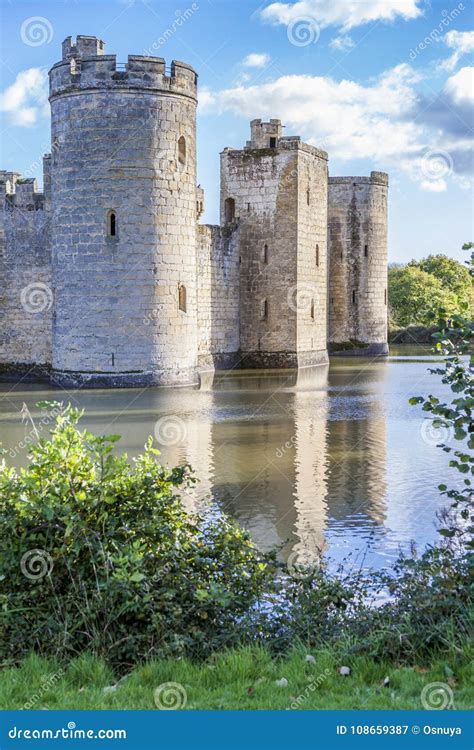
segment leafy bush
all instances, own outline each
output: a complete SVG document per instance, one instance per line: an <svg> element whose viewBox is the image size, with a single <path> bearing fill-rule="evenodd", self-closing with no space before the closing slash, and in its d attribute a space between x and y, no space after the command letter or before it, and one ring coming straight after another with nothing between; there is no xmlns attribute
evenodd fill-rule
<svg viewBox="0 0 474 750"><path fill-rule="evenodd" d="M351 636L353 653L361 652L376 659L386 658L401 662L415 663L420 659L429 659L444 652L453 651L461 652L469 642L472 625L473 580L470 574L468 560L449 544L443 544L427 548L419 558L413 548L411 556L401 555L393 570L371 575L369 583L376 598L385 595L386 601L378 606L360 606L346 624Z"/></svg>
<svg viewBox="0 0 474 750"><path fill-rule="evenodd" d="M235 623L259 597L272 576L272 557L258 553L247 533L224 517L211 520L185 513L177 493L193 481L189 467L169 469L160 466L150 438L143 454L130 463L126 455L116 456L113 451L118 435L99 437L78 429L79 411L69 406L61 410L49 440L42 439L31 448L29 467L18 471L2 462L0 466L0 658L4 663L16 661L32 650L48 655L67 657L89 651L115 664L134 663L148 657L185 653L201 656L238 638Z"/></svg>
<svg viewBox="0 0 474 750"><path fill-rule="evenodd" d="M243 624L247 635L251 640L265 646L275 653L285 653L297 642L303 643L306 648L322 646L338 640L344 632L349 614L357 612L361 604L365 590L358 575L347 575L341 570L331 575L323 562L319 568L309 566L306 570L302 566L295 577L284 573L277 578L274 589L266 598L264 606L250 612Z"/></svg>

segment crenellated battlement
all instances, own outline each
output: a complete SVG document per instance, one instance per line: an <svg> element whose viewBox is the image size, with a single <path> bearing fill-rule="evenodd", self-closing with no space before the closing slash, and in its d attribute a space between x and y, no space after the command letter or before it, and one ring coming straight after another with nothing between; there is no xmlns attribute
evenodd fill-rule
<svg viewBox="0 0 474 750"><path fill-rule="evenodd" d="M44 207L44 192L38 191L37 178L23 178L20 173L0 170L0 195L6 208L20 208L24 210L42 210Z"/></svg>
<svg viewBox="0 0 474 750"><path fill-rule="evenodd" d="M8 209L16 208L20 208L24 210L41 210L50 208L51 188L51 154L45 154L43 158L43 179L44 187L43 191L39 191L36 177L23 177L20 172L4 170L0 170L0 199L2 206Z"/></svg>
<svg viewBox="0 0 474 750"><path fill-rule="evenodd" d="M164 91L191 97L196 100L197 92L197 74L191 66L184 62L173 60L169 69L163 58L134 55L129 55L126 63L117 62L116 55L105 55L105 43L95 37L77 37L75 44L69 36L63 43L63 59L52 67L49 73L50 81L50 99L87 90L100 90L115 91L137 90Z"/></svg>
<svg viewBox="0 0 474 750"><path fill-rule="evenodd" d="M333 176L329 177L329 184L342 184L353 185L358 184L362 185L375 184L386 186L388 186L388 173L377 171L372 171L369 176Z"/></svg>
<svg viewBox="0 0 474 750"><path fill-rule="evenodd" d="M70 36L65 39L62 44L62 60L69 60L72 58L93 56L105 54L105 42L97 37L93 36L78 35L75 40Z"/></svg>

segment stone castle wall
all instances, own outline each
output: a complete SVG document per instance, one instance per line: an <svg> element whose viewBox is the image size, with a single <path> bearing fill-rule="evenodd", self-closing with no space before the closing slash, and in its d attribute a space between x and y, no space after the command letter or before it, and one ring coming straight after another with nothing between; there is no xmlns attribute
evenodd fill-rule
<svg viewBox="0 0 474 750"><path fill-rule="evenodd" d="M372 172L370 177L329 177L328 225L329 231L329 341L333 349L345 348L351 342L359 342L370 346L370 353L381 354L387 351L387 207L388 176L384 173Z"/></svg>
<svg viewBox="0 0 474 750"><path fill-rule="evenodd" d="M36 181L30 178L24 179L17 173L0 172L0 187L2 199L0 203L0 371L13 365L23 375L33 371L34 366L37 375L42 366L47 370L51 361L51 339L53 304L51 284L50 231L50 214L45 208L45 196L37 191Z"/></svg>
<svg viewBox="0 0 474 750"><path fill-rule="evenodd" d="M169 69L162 58L129 56L127 63L119 64L100 39L82 36L64 41L62 59L50 70L50 87L52 152L44 160L44 194L38 193L35 181L12 172L0 172L0 187L3 191L0 212L0 370L23 370L40 365L60 385L116 386L196 383L198 372L219 367L300 367L327 362L328 340L334 350L356 346L362 354L384 354L387 350L387 175L373 171L370 177L328 178L327 154L295 137L284 137L280 120L251 121L251 138L243 149L226 148L221 155L221 226L197 225L204 206L204 192L196 183L196 125L197 75L189 65L174 60Z"/></svg>
<svg viewBox="0 0 474 750"><path fill-rule="evenodd" d="M297 286L292 296L297 308L297 347L299 364L318 364L327 359L327 279L328 275L327 258L327 205L328 177L327 154L308 147L304 148L300 147L298 151L297 184L298 197L297 244Z"/></svg>
<svg viewBox="0 0 474 750"><path fill-rule="evenodd" d="M240 346L239 323L240 317L239 278L240 269L239 258L240 230L206 225L198 226L197 247L198 317L198 364L200 370L233 367L236 363Z"/></svg>

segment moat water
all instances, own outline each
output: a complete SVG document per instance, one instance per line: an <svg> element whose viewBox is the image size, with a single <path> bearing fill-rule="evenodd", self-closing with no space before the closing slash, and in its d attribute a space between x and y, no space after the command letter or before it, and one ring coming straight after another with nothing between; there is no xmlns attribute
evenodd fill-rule
<svg viewBox="0 0 474 750"><path fill-rule="evenodd" d="M26 464L28 442L35 436L25 403L39 433L46 436L51 425L41 423L42 413L35 405L39 400L68 400L85 410L84 425L96 434L121 433L120 449L131 455L139 453L149 434L155 435L166 464L191 463L200 482L184 499L187 506L210 512L225 510L249 530L261 548L281 547L281 554L287 557L292 551L307 562L323 551L334 565L385 567L393 562L401 550L408 551L413 540L419 549L436 539L436 513L444 503L436 486L447 479L456 484L456 472L448 468L448 455L435 445L446 436L432 431L421 409L408 404L410 396L430 393L449 398L450 392L428 368L437 362L427 348L405 346L392 350L389 358L373 361L351 358L333 358L330 366L308 371L296 379L292 372L226 372L204 380L200 389L92 390L63 391L32 384L0 383L0 441L7 450L7 460L17 466Z"/></svg>

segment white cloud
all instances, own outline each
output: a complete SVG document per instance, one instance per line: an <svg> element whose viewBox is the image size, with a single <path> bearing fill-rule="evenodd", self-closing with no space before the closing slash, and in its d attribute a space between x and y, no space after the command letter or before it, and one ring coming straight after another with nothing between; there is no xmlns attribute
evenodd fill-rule
<svg viewBox="0 0 474 750"><path fill-rule="evenodd" d="M449 78L446 83L444 89L445 93L449 96L454 103L461 106L474 104L474 67L463 67L454 75Z"/></svg>
<svg viewBox="0 0 474 750"><path fill-rule="evenodd" d="M443 179L436 180L425 180L420 183L420 188L425 191L432 192L445 192L447 189L447 182Z"/></svg>
<svg viewBox="0 0 474 750"><path fill-rule="evenodd" d="M31 68L19 73L14 82L0 94L0 110L6 112L12 124L23 127L28 127L34 125L39 117L47 116L49 112L48 101L48 77L45 69L38 68Z"/></svg>
<svg viewBox="0 0 474 750"><path fill-rule="evenodd" d="M447 178L456 179L469 172L469 137L461 127L458 132L447 130L437 112L431 112L415 88L422 76L404 62L365 84L346 79L336 80L329 77L306 75L289 75L280 77L273 81L250 85L242 84L216 92L206 91L201 110L216 113L231 112L249 119L257 118L280 118L287 127L286 133L301 136L304 141L328 151L330 158L345 161L363 159L380 169L400 169L425 190L440 192L447 188ZM445 108L453 119L453 108L466 120L464 101L468 91L467 76L461 71L449 79L439 98L435 96L435 102L446 101ZM427 175L426 152L445 154L450 168L444 174Z"/></svg>
<svg viewBox="0 0 474 750"><path fill-rule="evenodd" d="M270 56L265 53L251 53L244 58L241 63L242 66L248 68L262 68L266 66L270 60Z"/></svg>
<svg viewBox="0 0 474 750"><path fill-rule="evenodd" d="M261 11L261 19L270 23L286 25L304 17L310 17L322 27L335 26L347 31L355 27L374 21L392 21L398 17L408 20L418 17L421 13L421 0L299 0L292 3L273 2Z"/></svg>
<svg viewBox="0 0 474 750"><path fill-rule="evenodd" d="M415 95L410 84L416 78L409 65L403 64L384 74L372 85L364 86L350 80L337 81L328 77L304 75L283 76L272 82L247 87L239 86L221 91L213 95L208 92L206 106L220 112L229 110L250 119L256 117L279 117L288 125L288 129L300 135L308 142L330 150L331 156L343 159L374 157L382 160L401 149L416 148L417 136L417 126L407 120L393 120L403 114L407 114L415 102Z"/></svg>
<svg viewBox="0 0 474 750"><path fill-rule="evenodd" d="M474 51L474 31L461 32L456 30L451 30L442 37L442 41L449 47L455 50L454 54L443 63L443 67L448 70L453 70L463 55Z"/></svg>
<svg viewBox="0 0 474 750"><path fill-rule="evenodd" d="M356 45L353 40L349 35L342 35L344 36L339 36L332 39L329 44L331 48L339 51L352 48Z"/></svg>

